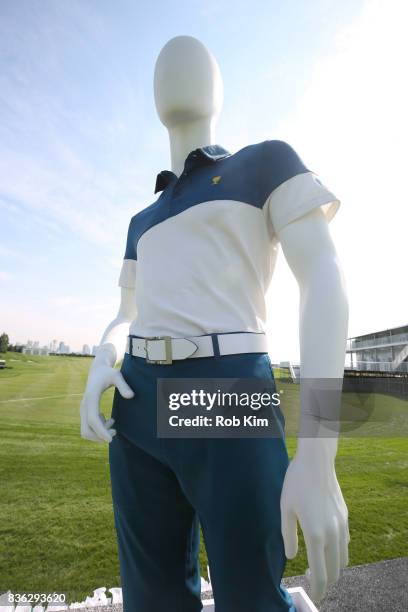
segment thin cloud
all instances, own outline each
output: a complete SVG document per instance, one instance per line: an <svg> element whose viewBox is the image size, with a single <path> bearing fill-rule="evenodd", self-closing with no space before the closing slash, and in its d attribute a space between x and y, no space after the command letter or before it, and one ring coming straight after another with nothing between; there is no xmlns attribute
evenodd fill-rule
<svg viewBox="0 0 408 612"><path fill-rule="evenodd" d="M0 74L0 170L2 181L0 197L3 202L14 202L27 213L32 213L47 221L68 229L83 239L115 252L122 247L121 239L131 215L144 206L146 195L152 193L151 179L146 177L146 171L137 167L132 136L136 134L137 121L144 121L136 112L130 113L135 106L135 95L120 66L120 58L111 59L104 47L106 15L96 14L82 3L71 3L66 7L51 5L46 13L37 2L12 7L1 16L0 37L5 59ZM86 78L87 70L92 78Z"/></svg>

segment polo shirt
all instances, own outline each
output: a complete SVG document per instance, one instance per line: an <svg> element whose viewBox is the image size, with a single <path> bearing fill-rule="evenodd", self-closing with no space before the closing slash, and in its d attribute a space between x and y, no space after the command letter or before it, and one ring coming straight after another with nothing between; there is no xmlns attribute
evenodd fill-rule
<svg viewBox="0 0 408 612"><path fill-rule="evenodd" d="M332 220L341 203L336 197L303 162L295 150L288 144L279 140L266 140L245 147L233 154L219 144L200 147L188 153L180 178L170 170L162 170L156 177L155 194L159 194L155 201L132 217L129 224L125 251L118 284L122 287L135 288L137 314L128 332L138 336L169 335L175 337L238 331L264 332L266 324L265 295L271 280L278 252L280 229L314 208L321 207L328 221Z"/></svg>

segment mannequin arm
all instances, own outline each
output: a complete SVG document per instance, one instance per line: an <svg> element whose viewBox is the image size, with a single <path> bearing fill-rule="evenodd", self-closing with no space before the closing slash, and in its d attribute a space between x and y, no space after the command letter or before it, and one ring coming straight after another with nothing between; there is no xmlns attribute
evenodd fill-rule
<svg viewBox="0 0 408 612"><path fill-rule="evenodd" d="M129 332L129 323L136 317L135 294L135 288L121 287L121 303L115 319L109 324L104 333L89 372L86 388L80 407L81 423L81 437L95 441L111 441L116 432L112 427L114 419L106 419L99 409L101 395L108 387L115 386L124 398L133 398L134 392L127 384L120 371L113 366L124 357L126 338Z"/></svg>
<svg viewBox="0 0 408 612"><path fill-rule="evenodd" d="M111 366L115 366L117 362L123 359L125 350L126 340L129 330L129 323L133 321L136 316L135 295L135 290L132 288L121 287L121 300L119 309L115 318L108 326L104 332L97 350L94 363L102 362Z"/></svg>
<svg viewBox="0 0 408 612"><path fill-rule="evenodd" d="M286 557L293 558L297 553L297 521L299 521L304 535L309 563L312 595L316 599L323 597L329 584L338 581L340 569L348 564L348 512L335 474L335 459L338 441L337 434L331 429L326 431L330 437L325 437L324 423L320 422L315 436L305 433L307 424L311 423L309 416L315 408L308 402L317 379L325 379L331 388L340 388L344 372L344 363L348 321L348 304L344 278L324 213L318 208L282 228L279 237L284 255L298 283L300 294L300 317L299 321L301 368L300 396L301 402L300 431L296 454L287 471L281 496L282 528Z"/></svg>

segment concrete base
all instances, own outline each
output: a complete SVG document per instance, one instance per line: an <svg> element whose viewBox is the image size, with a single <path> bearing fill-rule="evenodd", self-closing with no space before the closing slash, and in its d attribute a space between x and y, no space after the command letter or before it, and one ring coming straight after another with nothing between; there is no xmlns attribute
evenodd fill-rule
<svg viewBox="0 0 408 612"><path fill-rule="evenodd" d="M302 587L293 587L288 589L288 590L292 597L297 610L297 612L318 612L317 608L314 605ZM215 612L215 607L213 599L203 600L203 612Z"/></svg>
<svg viewBox="0 0 408 612"><path fill-rule="evenodd" d="M288 589L288 591L292 597L294 603L296 607L297 612L318 612L318 610L302 587L293 587Z"/></svg>

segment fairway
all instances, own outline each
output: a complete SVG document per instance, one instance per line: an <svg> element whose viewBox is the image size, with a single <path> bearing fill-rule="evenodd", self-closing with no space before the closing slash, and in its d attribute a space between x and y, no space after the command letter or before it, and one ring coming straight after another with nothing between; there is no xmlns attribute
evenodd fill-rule
<svg viewBox="0 0 408 612"><path fill-rule="evenodd" d="M6 353L8 368L0 371L1 460L0 465L1 495L0 526L0 592L65 592L69 601L82 600L99 586L120 586L119 570L111 501L107 444L87 441L80 438L79 407L91 359L78 357L34 356ZM405 437L368 437L341 438L337 460L337 473L350 513L350 564L354 565L404 556L408 539L407 486L408 461ZM300 537L300 552L295 560L288 562L286 575L303 574L307 566L303 542ZM405 417L406 403L383 396L382 405ZM102 410L109 417L113 393L112 387L103 395ZM206 577L206 556L203 545L201 551L202 576ZM293 453L295 439L288 438L289 452Z"/></svg>

